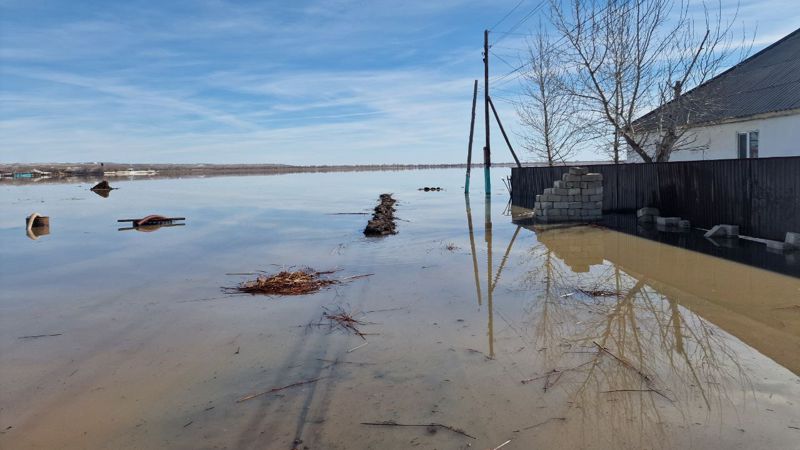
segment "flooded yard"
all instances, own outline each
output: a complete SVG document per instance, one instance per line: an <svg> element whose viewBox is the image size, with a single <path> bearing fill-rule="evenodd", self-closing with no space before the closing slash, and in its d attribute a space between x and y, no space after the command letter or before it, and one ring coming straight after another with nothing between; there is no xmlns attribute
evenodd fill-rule
<svg viewBox="0 0 800 450"><path fill-rule="evenodd" d="M752 267L598 227L543 228L515 226L505 190L485 199L479 184L467 200L462 193L463 170L432 170L408 172L370 172L124 181L106 199L87 190L94 183L0 186L0 448L369 449L691 448L797 449L800 441L800 278ZM342 281L305 296L241 295L225 290L258 276L307 266ZM363 230L381 192L396 198L396 236L364 237ZM117 221L155 213L186 218L184 226L122 231ZM34 240L26 236L24 218L35 211L50 217L50 233ZM353 317L356 332L325 317L339 311ZM442 186L444 191L421 192L422 186Z"/></svg>

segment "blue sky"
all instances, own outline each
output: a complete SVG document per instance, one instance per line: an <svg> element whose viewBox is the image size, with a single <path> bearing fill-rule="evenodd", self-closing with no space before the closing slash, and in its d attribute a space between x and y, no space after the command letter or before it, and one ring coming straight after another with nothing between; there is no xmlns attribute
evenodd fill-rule
<svg viewBox="0 0 800 450"><path fill-rule="evenodd" d="M85 161L328 164L411 163L461 162L465 160L472 80L483 76L481 60L482 30L498 22L520 0L296 1L230 1L214 0L166 1L0 0L0 162L74 162ZM797 0L742 1L739 14L748 31L756 31L756 50L799 27ZM504 37L493 50L512 65L520 62L516 49L524 49L524 37L515 34ZM526 0L493 32L496 37L523 18L540 1ZM520 129L513 106L500 100L496 103L512 135ZM492 139L496 161L511 161L497 131ZM512 69L495 57L492 74L498 77ZM527 33L538 20L535 15L514 32ZM475 152L480 153L483 129L477 127ZM598 159L591 154L581 154L582 159ZM514 91L515 81L503 87Z"/></svg>

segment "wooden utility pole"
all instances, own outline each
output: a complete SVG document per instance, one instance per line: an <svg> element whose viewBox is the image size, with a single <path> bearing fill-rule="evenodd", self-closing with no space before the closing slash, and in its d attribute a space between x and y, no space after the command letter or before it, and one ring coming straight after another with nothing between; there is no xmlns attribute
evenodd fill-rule
<svg viewBox="0 0 800 450"><path fill-rule="evenodd" d="M494 104L489 97L489 103L493 112L501 132L510 151L518 167L522 167L520 161L515 153L508 137L500 120L499 116L497 112Z"/></svg>
<svg viewBox="0 0 800 450"><path fill-rule="evenodd" d="M489 31L485 29L484 34L484 92L485 114L485 136L484 159L485 193L486 195L490 195L491 191L490 176L491 161L490 150L490 136L489 95L489 48L488 39Z"/></svg>
<svg viewBox="0 0 800 450"><path fill-rule="evenodd" d="M474 82L471 116L470 135L469 133L468 152L466 173L465 188L465 194L469 194L471 166L472 151L474 131L476 112L476 103L477 95L478 81L477 78Z"/></svg>

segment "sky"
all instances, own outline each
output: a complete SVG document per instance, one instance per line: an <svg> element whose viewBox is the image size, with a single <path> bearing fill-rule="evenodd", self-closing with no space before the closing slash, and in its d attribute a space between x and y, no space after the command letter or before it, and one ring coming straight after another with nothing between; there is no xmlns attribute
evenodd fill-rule
<svg viewBox="0 0 800 450"><path fill-rule="evenodd" d="M503 99L513 98L519 81L502 77L520 63L526 35L539 21L539 14L532 14L540 0L296 0L290 1L156 0L0 0L0 163L23 162L250 163L321 164L460 163L466 160L473 79L483 78L482 51L483 29L492 28L491 75L505 82L493 97L515 148L519 148L521 128L513 105ZM742 0L739 9L740 23L755 34L755 51L800 27L798 0ZM495 124L492 133L493 162L512 161ZM482 126L476 126L474 160L479 161L484 136ZM601 159L599 155L583 152L578 159ZM477 122L482 125L482 107L478 108ZM533 158L520 150L522 160Z"/></svg>

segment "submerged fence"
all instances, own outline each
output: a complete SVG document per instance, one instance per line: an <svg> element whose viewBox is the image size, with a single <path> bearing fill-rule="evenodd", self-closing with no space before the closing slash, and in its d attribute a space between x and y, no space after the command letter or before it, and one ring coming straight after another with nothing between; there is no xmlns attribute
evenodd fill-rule
<svg viewBox="0 0 800 450"><path fill-rule="evenodd" d="M717 224L739 224L741 234L783 241L786 231L800 232L800 157L721 160L607 165L591 165L591 171L604 174L603 212L630 212L642 207L651 206L659 208L663 216L677 216L689 219L695 227L709 228ZM512 168L512 204L533 209L536 194L541 194L546 187L552 187L554 181L559 180L569 167L532 167Z"/></svg>

